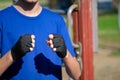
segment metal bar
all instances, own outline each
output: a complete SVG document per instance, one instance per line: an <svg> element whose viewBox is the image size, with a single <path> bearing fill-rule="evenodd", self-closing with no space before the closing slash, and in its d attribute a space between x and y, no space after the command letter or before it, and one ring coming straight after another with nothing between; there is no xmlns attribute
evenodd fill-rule
<svg viewBox="0 0 120 80"><path fill-rule="evenodd" d="M92 24L93 28L93 50L96 54L98 51L98 20L97 16L98 18L97 12L98 14L97 9L97 0L92 0L92 15L93 17L92 22L93 26Z"/></svg>
<svg viewBox="0 0 120 80"><path fill-rule="evenodd" d="M71 41L72 39L73 40L73 21L72 13L77 7L78 9L78 5L76 4L72 4L74 5L70 6L69 10L68 8L67 16L68 26L68 30L70 35ZM80 46L74 43L73 42L73 41L72 41L73 46L76 48L77 47L78 47Z"/></svg>
<svg viewBox="0 0 120 80"><path fill-rule="evenodd" d="M83 69L82 61L81 56L82 49L80 48L82 48L81 43L77 40L79 39L78 36L78 9L76 12L75 8L76 10L78 8L78 4L74 4L71 6L70 7L68 10L67 16L68 20L67 18L68 22L68 28L71 40L72 40L72 43L76 53L77 57L76 57L78 62L79 62L81 70ZM73 80L73 79L69 77L69 80ZM74 33L73 34L73 32L74 32ZM73 41L73 39L74 39L74 40Z"/></svg>

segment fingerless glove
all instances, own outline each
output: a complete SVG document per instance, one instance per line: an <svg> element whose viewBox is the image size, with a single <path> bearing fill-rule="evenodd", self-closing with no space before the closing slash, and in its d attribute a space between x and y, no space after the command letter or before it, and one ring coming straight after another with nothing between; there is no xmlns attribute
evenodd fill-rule
<svg viewBox="0 0 120 80"><path fill-rule="evenodd" d="M55 49L56 47L56 51L57 55L61 58L64 58L66 55L66 47L63 37L59 35L55 34L53 34L54 37L52 41L53 41L53 45Z"/></svg>
<svg viewBox="0 0 120 80"><path fill-rule="evenodd" d="M15 62L16 60L21 58L28 52L30 52L30 48L32 45L31 46L32 41L31 36L30 34L26 34L26 35L21 36L17 42L11 50L12 57Z"/></svg>

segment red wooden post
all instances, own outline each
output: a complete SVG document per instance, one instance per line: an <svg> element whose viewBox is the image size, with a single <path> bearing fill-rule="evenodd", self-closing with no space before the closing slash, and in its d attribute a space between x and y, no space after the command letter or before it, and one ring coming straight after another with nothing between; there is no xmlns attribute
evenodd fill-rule
<svg viewBox="0 0 120 80"><path fill-rule="evenodd" d="M73 24L74 30L73 28L74 35L73 33L74 38L73 41L74 43L78 43L79 41L78 34L79 36L78 24L79 24L78 19L78 11L73 11L72 16L73 14Z"/></svg>
<svg viewBox="0 0 120 80"><path fill-rule="evenodd" d="M82 74L80 78L80 80L94 80L94 76L93 63L93 50L92 35L92 0L80 0L79 2L80 6L78 12L78 14L76 13L73 14L74 20L74 24L75 22L74 27L75 28L74 31L75 29L74 36L75 37L77 38L73 39L76 41L74 42L79 41L80 41L82 45L82 55L83 67ZM78 16L78 17L75 16L79 15ZM78 23L77 21L78 18ZM77 26L78 24L78 27ZM78 29L78 32L77 30ZM77 36L79 37L76 37Z"/></svg>
<svg viewBox="0 0 120 80"><path fill-rule="evenodd" d="M79 15L79 23L80 21L79 28L79 39L82 44L82 54L83 66L83 70L81 78L81 80L92 80L94 79L93 72L93 50L92 46L93 48L92 41L92 3L91 5L92 1L90 0L81 0L80 4Z"/></svg>

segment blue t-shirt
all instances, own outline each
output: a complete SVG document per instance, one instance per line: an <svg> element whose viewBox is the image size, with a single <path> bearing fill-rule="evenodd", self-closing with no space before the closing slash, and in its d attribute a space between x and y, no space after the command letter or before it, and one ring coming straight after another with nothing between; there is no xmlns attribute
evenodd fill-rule
<svg viewBox="0 0 120 80"><path fill-rule="evenodd" d="M34 17L29 17L22 14L18 11L12 6L9 7L1 11L0 12L0 54L1 52L3 57L15 44L19 38L21 36L25 34L34 34L35 36L35 47L33 51L28 53L21 59L13 63L2 76L1 79L14 80L60 80L62 79L61 70L62 63L62 59L57 56L46 43L46 39L47 39L49 34L53 33L54 34L58 34L63 36L68 50L71 52L72 56L75 56L75 54L72 47L71 41L68 34L67 28L63 19L60 15L44 8L43 7L41 12L38 16Z"/></svg>

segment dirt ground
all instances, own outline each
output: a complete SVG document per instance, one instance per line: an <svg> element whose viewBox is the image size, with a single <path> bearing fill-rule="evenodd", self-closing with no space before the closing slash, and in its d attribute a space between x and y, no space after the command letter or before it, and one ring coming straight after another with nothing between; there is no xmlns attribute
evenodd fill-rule
<svg viewBox="0 0 120 80"><path fill-rule="evenodd" d="M95 80L120 80L120 56L111 56L111 52L114 50L111 48L101 48L103 49L99 49L99 52L95 54L94 55L94 72Z"/></svg>
<svg viewBox="0 0 120 80"><path fill-rule="evenodd" d="M100 48L97 54L96 52L94 55L94 80L120 80L120 56L111 56L111 52L114 50L111 48L107 48L109 47L105 48ZM63 80L68 80L68 77L66 73L65 74L65 70L63 67Z"/></svg>

